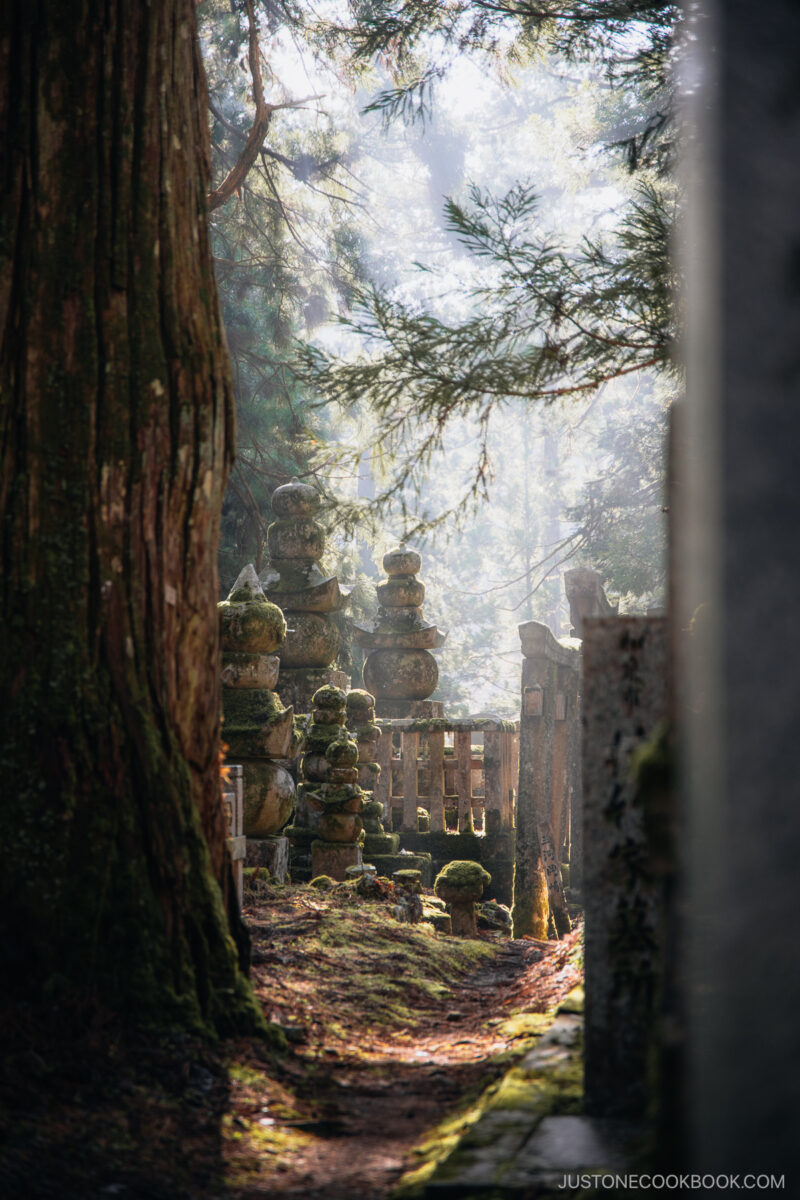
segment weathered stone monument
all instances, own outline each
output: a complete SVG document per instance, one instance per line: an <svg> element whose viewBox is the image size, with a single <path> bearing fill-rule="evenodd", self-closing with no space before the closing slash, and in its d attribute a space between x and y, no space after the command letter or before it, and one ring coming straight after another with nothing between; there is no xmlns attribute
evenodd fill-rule
<svg viewBox="0 0 800 1200"><path fill-rule="evenodd" d="M583 742L586 1008L585 1027L585 1089L587 1112L600 1116L641 1118L648 1109L653 1059L659 1033L659 1015L665 968L665 887L672 864L664 814L664 796L642 784L641 766L637 779L636 758L667 715L668 637L665 617L612 617L585 619L583 650Z"/></svg>
<svg viewBox="0 0 800 1200"><path fill-rule="evenodd" d="M451 920L451 927L453 936L477 937L475 905L481 898L485 887L491 882L491 877L478 862L454 860L447 864L437 876L434 885L435 894L447 903Z"/></svg>
<svg viewBox="0 0 800 1200"><path fill-rule="evenodd" d="M339 650L339 632L330 615L343 608L347 598L340 588L336 576L326 576L320 566L325 546L324 530L313 518L322 502L316 488L295 479L275 490L271 502L276 519L268 528L269 565L261 574L260 579L267 597L285 613L287 620L286 637L279 649L280 667L278 690L282 700L299 712L309 712L313 693L327 683L346 690L351 680L343 673L330 668Z"/></svg>
<svg viewBox="0 0 800 1200"><path fill-rule="evenodd" d="M377 761L377 746L382 735L381 729L375 722L374 696L364 690L354 689L347 694L346 707L346 723L348 731L356 739L358 748L358 783L366 793L362 812L365 834L363 852L367 861L374 864L381 874L387 874L386 865L381 860L381 856L398 854L400 844L400 834L385 832L381 819L384 814L384 804L373 795L382 770Z"/></svg>
<svg viewBox="0 0 800 1200"><path fill-rule="evenodd" d="M552 916L557 937L570 930L570 922L561 879L559 856L569 784L566 771L570 758L569 722L573 725L573 745L577 732L576 726L580 661L577 645L569 639L557 640L547 626L537 621L519 625L523 656L519 775L513 910L514 936L548 937L548 915Z"/></svg>
<svg viewBox="0 0 800 1200"><path fill-rule="evenodd" d="M267 867L276 878L284 878L288 861L288 843L279 834L292 813L296 787L286 765L296 749L292 707L284 708L274 689L279 671L279 660L275 652L283 642L286 626L282 611L267 600L251 563L242 570L227 599L218 605L221 630L224 738L228 746L228 757L243 766L244 833L247 838L247 863Z"/></svg>
<svg viewBox="0 0 800 1200"><path fill-rule="evenodd" d="M443 645L446 635L424 620L421 607L425 593L425 585L416 577L421 567L421 557L415 550L401 547L384 555L382 562L389 578L377 588L379 606L378 617L368 626L355 625L355 636L359 645L369 651L363 670L365 687L375 696L377 716L385 718L443 715L441 708L435 714L433 704L428 701L438 682L438 665L430 651Z"/></svg>
<svg viewBox="0 0 800 1200"><path fill-rule="evenodd" d="M312 698L311 719L305 734L300 765L302 780L299 786L295 822L286 832L292 843L292 876L298 879L327 875L338 880L345 880L348 867L358 867L362 864L363 821L361 815L364 794L358 784L358 743L345 729L346 697L342 690L329 684L317 690Z"/></svg>

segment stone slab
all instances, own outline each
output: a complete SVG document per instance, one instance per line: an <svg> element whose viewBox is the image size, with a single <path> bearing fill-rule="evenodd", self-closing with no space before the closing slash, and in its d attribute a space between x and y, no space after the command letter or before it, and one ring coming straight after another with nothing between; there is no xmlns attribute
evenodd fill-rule
<svg viewBox="0 0 800 1200"><path fill-rule="evenodd" d="M657 869L659 847L648 844L648 822L653 823L650 807L631 775L631 757L667 716L668 634L665 618L629 617L588 618L584 620L583 706L584 870L586 1009L586 1112L601 1116L637 1115L647 1109L649 1064L657 1035L658 1003L665 970L664 886Z"/></svg>
<svg viewBox="0 0 800 1200"><path fill-rule="evenodd" d="M249 867L264 867L269 871L271 879L281 883L286 881L289 869L290 844L288 838L280 836L263 838L248 838L246 847L245 864Z"/></svg>

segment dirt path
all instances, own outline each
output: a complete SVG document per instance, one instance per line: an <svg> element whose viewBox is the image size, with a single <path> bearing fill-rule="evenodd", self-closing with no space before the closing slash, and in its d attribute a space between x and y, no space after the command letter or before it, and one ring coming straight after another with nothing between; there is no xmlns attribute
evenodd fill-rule
<svg viewBox="0 0 800 1200"><path fill-rule="evenodd" d="M414 1152L427 1132L455 1113L503 1072L549 1020L544 1015L579 981L576 934L559 944L507 940L491 933L477 942L434 934L432 927L401 924L391 915L391 903L364 902L349 887L322 894L309 887L264 888L246 910L253 938L253 979L267 1017L285 1028L290 1046L281 1054L259 1039L213 1045L179 1031L166 1033L95 1023L75 1031L68 1013L46 1025L30 1011L0 1011L0 1035L9 1052L0 1059L0 1195L40 1200L257 1200L386 1200L404 1171L421 1163Z"/></svg>
<svg viewBox="0 0 800 1200"><path fill-rule="evenodd" d="M440 986L440 995L422 994L404 948L420 953L410 927L388 923L379 960L371 962L370 988L366 988L360 959L375 934L364 929L363 941L342 946L327 925L331 917L323 902L289 889L284 897L248 910L254 945L254 978L269 1017L286 1026L296 1041L281 1070L281 1092L276 1094L274 1082L235 1078L231 1098L236 1115L227 1142L228 1172L237 1198L274 1197L313 1200L383 1200L414 1162L413 1151L426 1132L459 1109L467 1096L478 1093L507 1068L510 1056L529 1045L535 1015L547 1012L581 980L575 952L577 932L558 944L485 936L471 970ZM409 1019L393 1022L378 1002L393 983L395 996L407 992ZM452 947L457 939L435 939Z"/></svg>

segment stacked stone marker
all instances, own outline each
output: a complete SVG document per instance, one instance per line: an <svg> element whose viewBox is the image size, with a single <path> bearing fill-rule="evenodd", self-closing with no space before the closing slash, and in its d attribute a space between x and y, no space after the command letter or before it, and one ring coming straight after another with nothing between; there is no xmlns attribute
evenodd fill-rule
<svg viewBox="0 0 800 1200"><path fill-rule="evenodd" d="M269 567L261 573L261 581L268 598L285 612L288 628L286 638L279 651L281 668L278 689L283 701L299 712L308 712L314 692L327 683L346 690L350 681L345 674L330 667L339 650L339 632L330 615L344 607L347 597L340 589L336 576L326 576L319 566L325 547L324 530L313 518L320 505L320 494L311 486L295 479L274 491L271 503L276 519L268 528Z"/></svg>
<svg viewBox="0 0 800 1200"><path fill-rule="evenodd" d="M379 717L392 718L433 715L433 706L423 707L438 683L438 666L430 651L443 646L446 635L424 620L421 607L425 592L424 584L416 578L421 565L421 557L415 550L400 547L386 554L382 561L389 579L377 588L379 614L370 626L354 626L357 643L369 651L363 670L365 688L376 697L376 711Z"/></svg>
<svg viewBox="0 0 800 1200"><path fill-rule="evenodd" d="M665 942L665 869L670 867L661 796L638 785L631 771L631 757L665 718L667 710L668 642L666 618L617 617L584 619L583 720L585 968L586 984L585 1033L585 1092L587 1112L604 1116L640 1116L649 1108L649 1084L659 1037L658 1016L664 976Z"/></svg>
<svg viewBox="0 0 800 1200"><path fill-rule="evenodd" d="M279 660L275 653L285 634L285 620L279 608L267 601L251 563L239 575L226 601L218 605L221 626L224 738L228 746L228 757L243 766L244 820L248 865L265 865L274 877L284 879L288 863L288 841L277 835L292 813L295 793L294 782L282 761L293 757L295 746L292 707L284 708L273 689L278 676Z"/></svg>
<svg viewBox="0 0 800 1200"><path fill-rule="evenodd" d="M369 793L362 810L365 833L363 852L367 859L378 868L384 866L380 856L397 855L400 845L400 834L386 833L380 820L384 813L384 804L374 796L374 792L382 770L377 761L377 747L382 736L381 729L375 722L374 697L367 691L356 689L348 693L346 702L347 728L358 743L358 784Z"/></svg>
<svg viewBox="0 0 800 1200"><path fill-rule="evenodd" d="M293 847L292 870L294 878L308 878L323 874L344 881L348 867L361 865L362 817L363 793L358 784L358 744L345 729L346 699L343 690L326 684L313 695L311 718L303 743L304 749L300 764L302 780L298 788L298 800L295 822L287 831Z"/></svg>

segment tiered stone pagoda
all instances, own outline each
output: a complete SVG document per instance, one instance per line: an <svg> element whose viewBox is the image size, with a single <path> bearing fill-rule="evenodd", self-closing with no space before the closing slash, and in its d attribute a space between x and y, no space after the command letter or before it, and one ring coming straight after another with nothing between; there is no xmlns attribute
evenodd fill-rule
<svg viewBox="0 0 800 1200"><path fill-rule="evenodd" d="M377 716L388 718L438 715L429 699L438 682L438 666L430 651L443 645L446 635L424 620L421 607L425 592L425 585L416 577L421 565L421 557L416 551L402 547L386 553L382 560L389 579L377 588L379 607L377 618L368 626L355 625L355 636L359 645L369 651L363 670L365 688L375 696Z"/></svg>
<svg viewBox="0 0 800 1200"><path fill-rule="evenodd" d="M345 727L346 712L344 691L332 685L326 685L316 691L312 699L311 719L305 735L300 766L302 781L298 788L298 799L295 823L286 831L292 842L292 876L297 879L326 875L344 881L348 867L362 865L363 822L361 817L364 795L358 783L358 744Z"/></svg>
<svg viewBox="0 0 800 1200"><path fill-rule="evenodd" d="M294 480L276 489L271 502L276 519L268 528L269 565L259 578L268 598L282 609L287 619L287 635L279 650L280 664L279 694L284 702L299 712L309 712L312 695L325 683L346 689L351 681L344 673L330 669L339 649L339 631L330 616L345 605L347 595L341 591L336 576L326 576L319 564L323 554L325 541L323 528L312 518L320 506L320 495L313 486Z"/></svg>
<svg viewBox="0 0 800 1200"><path fill-rule="evenodd" d="M397 854L400 847L400 834L385 832L381 819L384 814L384 805L373 797L373 793L381 768L375 760L377 744L382 735L380 727L375 723L374 697L364 690L356 689L348 692L346 704L346 722L348 731L356 739L358 748L358 783L366 793L362 811L365 834L363 852L368 863L372 863L378 868L385 867L380 856ZM380 874L386 874L385 870L381 869Z"/></svg>
<svg viewBox="0 0 800 1200"><path fill-rule="evenodd" d="M285 875L288 859L288 842L278 834L291 815L296 791L285 761L293 757L296 749L292 707L285 708L274 690L279 671L279 660L275 652L284 640L286 624L282 611L267 600L251 563L240 573L227 599L218 605L221 630L223 697L223 739L228 745L228 759L243 765L244 801L244 831L248 841L248 861L253 865L265 865L279 878Z"/></svg>

